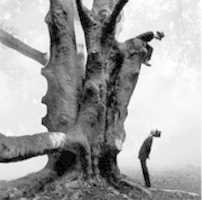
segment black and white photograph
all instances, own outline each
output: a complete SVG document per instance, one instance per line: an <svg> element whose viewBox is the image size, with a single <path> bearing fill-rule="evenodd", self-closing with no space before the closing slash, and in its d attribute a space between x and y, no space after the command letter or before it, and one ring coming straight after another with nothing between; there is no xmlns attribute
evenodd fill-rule
<svg viewBox="0 0 202 200"><path fill-rule="evenodd" d="M202 187L201 172L201 73L201 13L202 5L200 0L50 0L0 0L0 200L200 200Z"/></svg>

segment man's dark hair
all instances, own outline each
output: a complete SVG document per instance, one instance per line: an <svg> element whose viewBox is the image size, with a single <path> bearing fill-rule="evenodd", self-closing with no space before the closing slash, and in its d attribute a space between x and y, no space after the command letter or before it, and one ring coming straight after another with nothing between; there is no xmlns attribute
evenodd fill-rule
<svg viewBox="0 0 202 200"><path fill-rule="evenodd" d="M160 137L161 135L161 131L159 130L155 130L152 135L155 137Z"/></svg>

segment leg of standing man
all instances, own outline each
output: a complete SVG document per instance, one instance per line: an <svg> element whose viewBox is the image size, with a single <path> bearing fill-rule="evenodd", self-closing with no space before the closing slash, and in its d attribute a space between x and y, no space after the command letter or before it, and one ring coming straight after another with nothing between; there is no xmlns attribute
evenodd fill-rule
<svg viewBox="0 0 202 200"><path fill-rule="evenodd" d="M153 47L151 47L148 43L146 46L148 52L147 55L147 60L149 61L151 58L153 51Z"/></svg>
<svg viewBox="0 0 202 200"><path fill-rule="evenodd" d="M148 169L146 164L146 160L140 160L143 174L145 182L145 186L147 187L151 187L150 179Z"/></svg>
<svg viewBox="0 0 202 200"><path fill-rule="evenodd" d="M148 52L144 55L143 60L143 64L144 64L149 67L152 65L148 62L151 58L153 51L153 47L152 47L148 44L147 43L145 47L147 51Z"/></svg>
<svg viewBox="0 0 202 200"><path fill-rule="evenodd" d="M151 64L147 62L151 59L151 58L153 51L153 47L152 47L148 44L146 44L147 53L144 58L143 64L145 64L147 66L151 66Z"/></svg>

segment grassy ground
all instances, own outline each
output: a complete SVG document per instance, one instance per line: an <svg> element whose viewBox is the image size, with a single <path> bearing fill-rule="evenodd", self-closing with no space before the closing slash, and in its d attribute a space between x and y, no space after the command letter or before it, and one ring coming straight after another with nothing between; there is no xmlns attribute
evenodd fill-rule
<svg viewBox="0 0 202 200"><path fill-rule="evenodd" d="M186 192L196 193L201 194L201 178L200 167L195 167L192 166L180 169L161 170L157 171L157 170L150 169L152 186L151 190L153 199L158 200L186 200L195 199L199 200L198 196L195 198L193 194L187 193ZM93 184L89 185L75 181L71 182L72 181L63 179L56 181L56 183L51 184L46 187L45 191L29 198L23 198L26 200L31 200L36 198L38 200L54 200L58 199L69 200L82 200L86 199L91 200L125 200L127 199L124 195L117 192L112 188L102 184ZM127 170L127 175L137 183L143 184L143 178L141 173L141 169L136 170ZM141 197L141 195L137 193L137 198L133 199L146 199ZM0 180L0 185L3 184ZM185 193L178 191L185 191Z"/></svg>
<svg viewBox="0 0 202 200"><path fill-rule="evenodd" d="M119 192L113 188L103 182L96 182L89 184L86 182L77 181L66 179L65 177L57 180L57 181L47 185L44 190L39 193L35 194L29 194L27 198L22 198L25 200L60 200L87 200L126 200L131 199L146 200L145 195L138 190L131 194L133 197L129 198L124 194ZM200 197L190 193L186 193L189 192L200 193L200 168L192 168L187 169L175 170L164 170L158 171L150 170L151 174L152 184L152 188L150 190L153 199L158 200L199 200ZM135 179L136 182L142 184L143 180L141 175L140 170L133 171L127 173L131 178ZM13 200L9 195L9 198L2 198L5 199ZM181 192L177 190L183 190L188 192ZM15 189L12 193L16 193ZM0 199L2 199L1 196L1 191L0 194ZM14 199L22 199L21 197Z"/></svg>
<svg viewBox="0 0 202 200"><path fill-rule="evenodd" d="M191 166L185 168L179 169L161 170L159 171L150 169L150 173L151 177L152 187L162 189L185 190L184 191L196 193L200 194L201 192L201 172L200 167L195 167ZM142 175L140 169L132 171L128 170L127 174L138 182L142 184L144 183Z"/></svg>

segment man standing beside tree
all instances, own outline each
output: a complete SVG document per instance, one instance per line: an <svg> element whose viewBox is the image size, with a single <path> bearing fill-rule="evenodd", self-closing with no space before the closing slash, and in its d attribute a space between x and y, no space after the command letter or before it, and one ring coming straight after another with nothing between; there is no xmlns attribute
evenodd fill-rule
<svg viewBox="0 0 202 200"><path fill-rule="evenodd" d="M150 155L153 139L153 137L160 137L161 135L161 131L160 131L156 129L151 131L149 136L145 139L139 151L138 157L140 161L141 165L146 187L151 187L151 185L149 173L146 162L149 157L149 153Z"/></svg>

